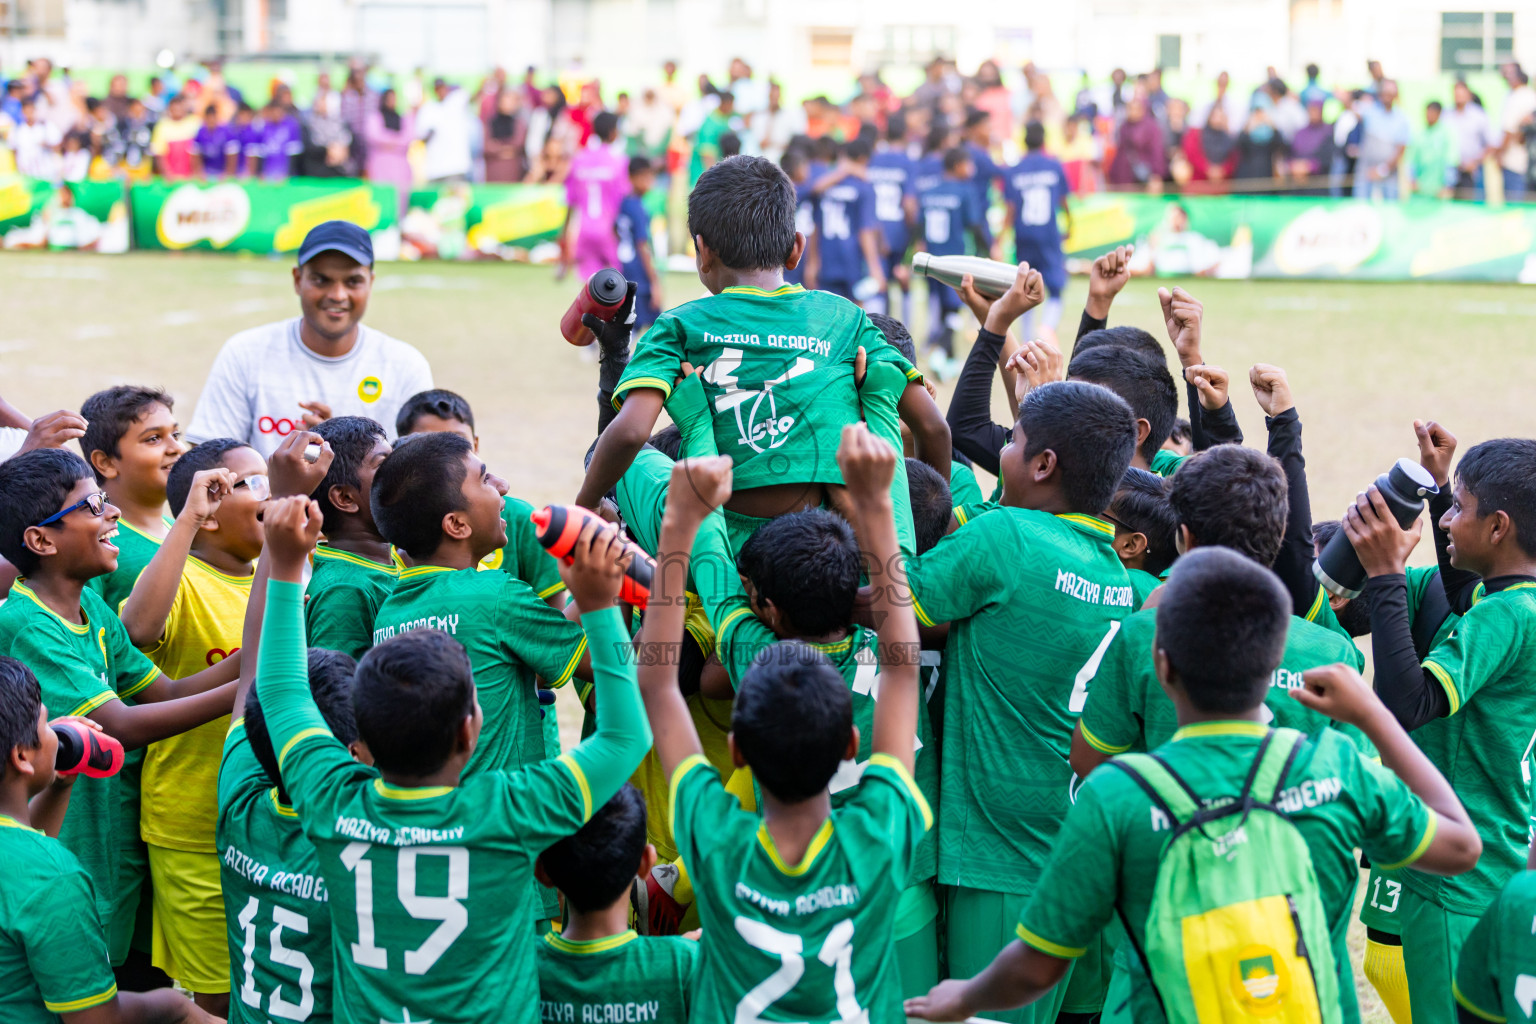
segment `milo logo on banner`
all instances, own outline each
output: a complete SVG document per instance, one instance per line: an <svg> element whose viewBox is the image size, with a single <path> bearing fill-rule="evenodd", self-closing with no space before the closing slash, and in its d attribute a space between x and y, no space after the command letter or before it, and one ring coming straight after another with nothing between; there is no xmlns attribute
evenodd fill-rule
<svg viewBox="0 0 1536 1024"><path fill-rule="evenodd" d="M206 240L215 248L224 248L246 231L249 225L251 208L248 193L238 184L224 184L206 188L187 183L173 190L161 207L156 217L156 235L161 244L169 249L182 249Z"/></svg>

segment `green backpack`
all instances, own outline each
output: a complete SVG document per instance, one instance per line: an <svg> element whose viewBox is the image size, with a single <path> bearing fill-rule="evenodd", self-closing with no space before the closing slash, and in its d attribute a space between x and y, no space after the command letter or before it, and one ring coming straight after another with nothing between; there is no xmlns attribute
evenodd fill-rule
<svg viewBox="0 0 1536 1024"><path fill-rule="evenodd" d="M1328 927L1310 854L1304 838L1276 803L1303 734L1278 728L1264 738L1237 800L1209 807L1155 753L1123 755L1111 762L1135 780L1167 819L1170 836L1163 848L1145 930L1145 950L1132 939L1169 1024L1263 1021L1273 1024L1341 1024L1341 1010L1337 976Z"/></svg>

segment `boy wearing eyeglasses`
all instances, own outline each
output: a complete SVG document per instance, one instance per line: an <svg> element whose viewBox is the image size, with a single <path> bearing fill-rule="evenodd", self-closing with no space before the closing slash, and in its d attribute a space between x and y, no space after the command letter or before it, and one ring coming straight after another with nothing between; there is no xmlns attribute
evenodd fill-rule
<svg viewBox="0 0 1536 1024"><path fill-rule="evenodd" d="M119 511L99 488L86 461L68 451L41 448L0 463L0 553L20 570L21 578L0 610L0 653L24 661L40 681L43 702L62 713L89 716L130 751L186 731L230 712L238 669L237 658L172 679L135 648L119 619L87 583L116 569ZM123 819L134 804L121 790L132 782L120 775L103 779L81 778L75 785L69 814L59 836L91 877L98 918L107 923L109 953L117 964L126 956L134 918L113 912L134 872L125 862L121 833L138 828L136 816Z"/></svg>
<svg viewBox="0 0 1536 1024"><path fill-rule="evenodd" d="M260 514L271 494L267 463L249 444L232 438L213 438L192 448L174 464L167 480L167 498L175 520L158 552L144 569L121 609L121 620L132 642L168 675L182 675L233 657L239 646L256 561L264 545ZM228 718L223 718L150 746L143 765L139 827L148 850L153 896L152 963L191 993L202 1008L223 1016L230 992L227 941L215 832L217 819L217 778ZM292 437L280 449L310 477L318 466L294 458ZM321 473L301 491L306 494L325 474Z"/></svg>

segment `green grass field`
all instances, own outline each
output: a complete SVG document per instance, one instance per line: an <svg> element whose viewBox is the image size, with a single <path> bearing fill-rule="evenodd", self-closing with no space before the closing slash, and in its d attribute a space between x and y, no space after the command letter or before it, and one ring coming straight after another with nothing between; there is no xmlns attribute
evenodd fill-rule
<svg viewBox="0 0 1536 1024"><path fill-rule="evenodd" d="M1414 454L1413 418L1439 418L1466 444L1499 435L1536 436L1536 407L1528 393L1536 372L1536 299L1512 285L1198 282L1189 287L1206 305L1204 353L1235 376L1234 403L1250 444L1263 445L1263 418L1246 385L1247 367L1262 360L1287 368L1305 428L1315 518L1338 514L1357 492L1397 457ZM31 415L79 404L93 390L123 382L162 384L178 397L182 422L188 422L207 369L224 339L235 331L298 313L286 262L233 256L141 254L123 256L0 254L5 310L0 319L0 394ZM483 457L518 495L536 503L570 501L576 493L595 423L595 364L560 338L556 324L577 287L554 281L550 269L496 264L402 264L382 266L366 322L419 347L431 361L437 385L463 392L476 410ZM1120 296L1111 319L1164 334L1152 282L1136 281ZM666 299L673 304L704 294L696 278L676 275L668 279ZM1087 286L1078 278L1068 289L1063 331L1070 338ZM1367 1021L1387 1020L1368 985L1359 981ZM562 722L573 732L576 708L562 703ZM1426 542L1415 560L1433 560Z"/></svg>

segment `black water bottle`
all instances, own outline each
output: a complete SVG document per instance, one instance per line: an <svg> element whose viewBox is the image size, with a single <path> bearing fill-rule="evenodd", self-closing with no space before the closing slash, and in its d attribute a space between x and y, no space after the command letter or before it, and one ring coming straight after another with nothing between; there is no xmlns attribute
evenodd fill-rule
<svg viewBox="0 0 1536 1024"><path fill-rule="evenodd" d="M1433 478L1418 462L1406 458L1398 460L1390 470L1376 479L1375 485L1387 503L1399 526L1405 529L1422 513L1425 499L1439 492ZM1367 575L1347 535L1341 530L1332 538L1316 560L1313 567L1314 575L1322 587L1335 597L1353 599L1363 591Z"/></svg>

